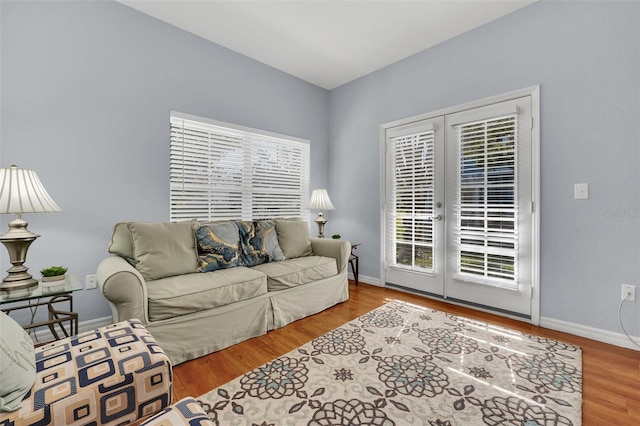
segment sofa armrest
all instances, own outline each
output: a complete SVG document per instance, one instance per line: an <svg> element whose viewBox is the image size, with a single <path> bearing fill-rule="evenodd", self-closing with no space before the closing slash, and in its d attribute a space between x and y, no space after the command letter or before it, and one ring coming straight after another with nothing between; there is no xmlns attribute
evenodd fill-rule
<svg viewBox="0 0 640 426"><path fill-rule="evenodd" d="M146 283L141 274L131 265L124 259L118 256L111 256L103 260L99 265L97 271L97 279L98 285L106 299L108 300L112 310L113 321L116 322L137 318L145 325L149 323L148 312L148 305Z"/></svg>
<svg viewBox="0 0 640 426"><path fill-rule="evenodd" d="M315 255L335 258L337 262L338 272L341 273L348 267L348 262L351 251L351 245L348 241L344 240L314 238L310 238L313 254Z"/></svg>

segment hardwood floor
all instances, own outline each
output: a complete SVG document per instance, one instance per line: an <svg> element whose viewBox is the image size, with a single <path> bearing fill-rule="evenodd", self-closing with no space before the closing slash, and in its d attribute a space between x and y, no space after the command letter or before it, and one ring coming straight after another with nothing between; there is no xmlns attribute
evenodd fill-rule
<svg viewBox="0 0 640 426"><path fill-rule="evenodd" d="M389 289L363 284L356 286L350 281L350 300L312 316L223 350L174 367L174 402L186 396L196 397L241 375L383 304L388 300L396 299L439 310L480 320L534 334L559 340L581 346L583 353L583 425L640 425L640 352L598 342L592 340L465 308Z"/></svg>

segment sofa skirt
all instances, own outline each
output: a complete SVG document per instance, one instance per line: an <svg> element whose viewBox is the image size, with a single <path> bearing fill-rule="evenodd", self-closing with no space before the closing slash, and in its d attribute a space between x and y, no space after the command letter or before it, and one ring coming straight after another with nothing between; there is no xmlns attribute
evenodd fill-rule
<svg viewBox="0 0 640 426"><path fill-rule="evenodd" d="M159 321L150 322L146 326L174 365L218 351L250 338L266 334L270 330L282 327L294 321L322 311L348 299L348 282L346 269L338 275L289 289L272 292L247 300L207 310Z"/></svg>
<svg viewBox="0 0 640 426"><path fill-rule="evenodd" d="M271 312L271 303L267 297L258 296L256 298L192 314L175 317L167 320L152 322L147 325L148 329L165 352L174 365L220 350L250 338L266 334Z"/></svg>
<svg viewBox="0 0 640 426"><path fill-rule="evenodd" d="M273 312L272 321L269 325L269 330L279 328L299 319L318 313L332 306L345 301L349 298L348 287L348 281L345 269L344 273L307 284L285 290L273 292L269 293Z"/></svg>

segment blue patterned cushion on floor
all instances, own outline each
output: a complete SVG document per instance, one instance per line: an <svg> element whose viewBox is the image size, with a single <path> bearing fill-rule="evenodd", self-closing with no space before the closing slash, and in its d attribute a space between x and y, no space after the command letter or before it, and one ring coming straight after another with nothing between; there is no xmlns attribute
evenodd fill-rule
<svg viewBox="0 0 640 426"><path fill-rule="evenodd" d="M240 265L249 267L272 261L280 261L285 259L278 242L274 220L262 220L253 222L245 221L236 221L239 230L241 249Z"/></svg>
<svg viewBox="0 0 640 426"><path fill-rule="evenodd" d="M163 426L182 425L205 426L214 425L201 406L198 401L191 397L187 397L167 408L162 412L157 414L140 425L141 426Z"/></svg>

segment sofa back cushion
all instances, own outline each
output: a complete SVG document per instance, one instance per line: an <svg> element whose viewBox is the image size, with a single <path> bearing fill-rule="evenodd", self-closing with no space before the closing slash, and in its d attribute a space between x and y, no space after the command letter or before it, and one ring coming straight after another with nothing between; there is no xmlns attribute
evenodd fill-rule
<svg viewBox="0 0 640 426"><path fill-rule="evenodd" d="M275 219L275 225L279 244L286 259L294 258L313 255L311 244L309 238L309 227L308 222L296 219Z"/></svg>
<svg viewBox="0 0 640 426"><path fill-rule="evenodd" d="M207 272L234 267L240 265L240 238L237 224L232 221L219 221L221 222L199 223L194 224L198 258L198 272Z"/></svg>
<svg viewBox="0 0 640 426"><path fill-rule="evenodd" d="M23 328L5 313L0 310L0 412L7 412L14 411L20 408L22 400L32 387L36 377L35 354L32 340Z"/></svg>
<svg viewBox="0 0 640 426"><path fill-rule="evenodd" d="M131 223L127 226L131 232L133 244L133 252L136 263L135 267L146 280L152 280L195 272L198 268L194 236L192 226L192 220L172 223Z"/></svg>
<svg viewBox="0 0 640 426"><path fill-rule="evenodd" d="M263 220L259 221L237 221L240 236L241 248L241 265L249 267L273 261L281 261L285 259L282 251L279 245L275 227L275 222L272 220Z"/></svg>

